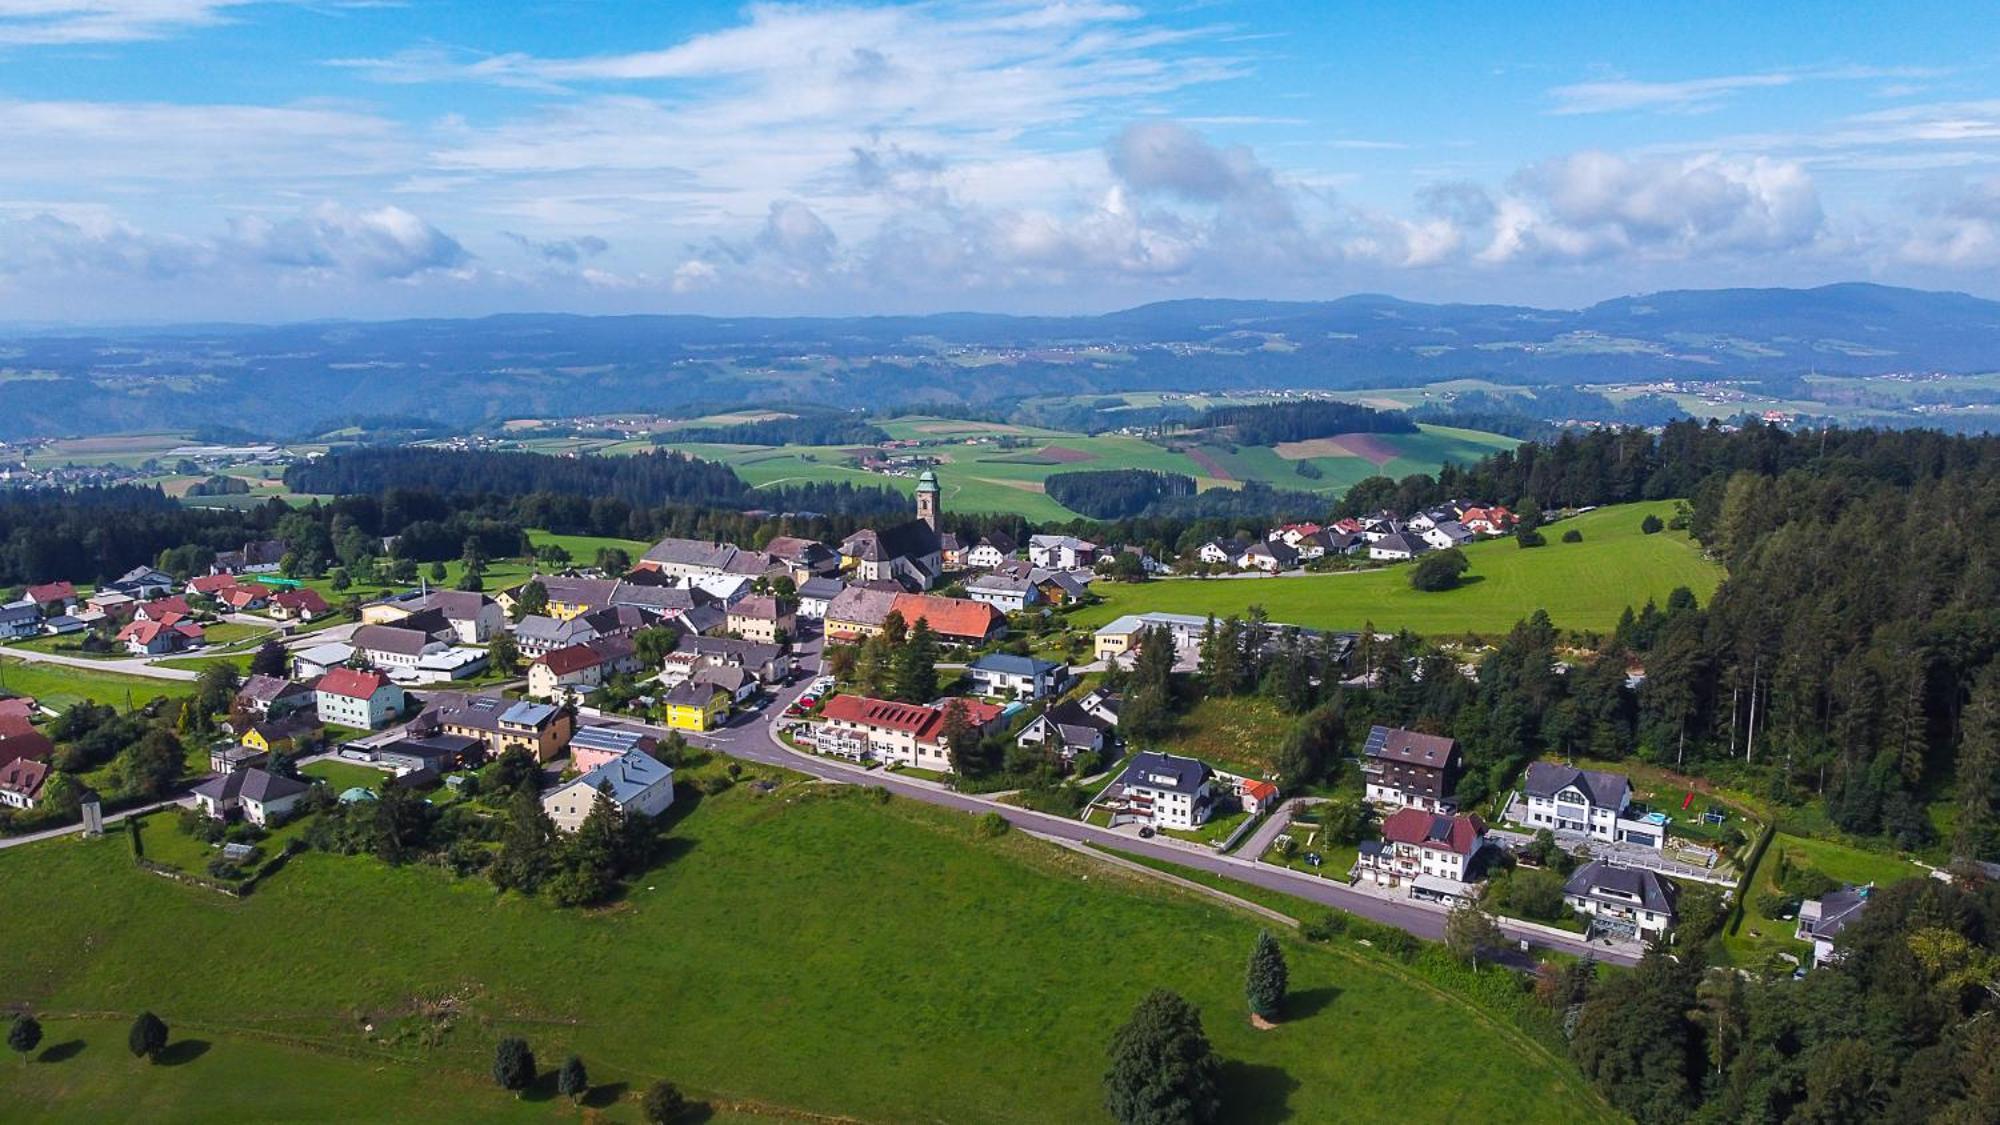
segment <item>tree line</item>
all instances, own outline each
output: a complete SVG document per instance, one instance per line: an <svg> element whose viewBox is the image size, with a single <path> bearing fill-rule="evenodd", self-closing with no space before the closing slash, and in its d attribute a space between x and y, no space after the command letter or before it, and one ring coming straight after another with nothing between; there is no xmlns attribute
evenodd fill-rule
<svg viewBox="0 0 2000 1125"><path fill-rule="evenodd" d="M1197 422L1199 428L1232 428L1239 443L1262 446L1333 436L1346 433L1415 433L1418 426L1401 411L1383 411L1352 403L1317 399L1242 406L1217 406L1204 411Z"/></svg>

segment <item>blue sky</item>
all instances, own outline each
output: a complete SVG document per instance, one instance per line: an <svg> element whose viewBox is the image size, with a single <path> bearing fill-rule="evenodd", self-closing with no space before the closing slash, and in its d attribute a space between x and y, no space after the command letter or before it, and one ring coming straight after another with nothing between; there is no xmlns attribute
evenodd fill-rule
<svg viewBox="0 0 2000 1125"><path fill-rule="evenodd" d="M0 0L0 317L17 322L469 315L500 311L856 313L974 309L1070 313L1197 295L1321 298L1374 290L1420 299L1573 305L1648 289L1872 280L2000 295L2000 21L1978 4L1595 5L1017 2L886 4L385 0Z"/></svg>

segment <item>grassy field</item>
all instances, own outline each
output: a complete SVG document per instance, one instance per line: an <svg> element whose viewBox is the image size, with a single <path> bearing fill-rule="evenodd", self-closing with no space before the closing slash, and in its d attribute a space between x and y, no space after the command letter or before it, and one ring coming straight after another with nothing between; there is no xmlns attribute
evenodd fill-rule
<svg viewBox="0 0 2000 1125"><path fill-rule="evenodd" d="M1016 512L1032 519L1069 519L1077 515L1045 495L1043 483L1050 474L1076 470L1141 468L1193 476L1201 488L1225 486L1258 479L1278 487L1336 494L1369 475L1433 472L1447 460L1469 463L1496 450L1516 446L1514 439L1473 431L1426 426L1420 433L1368 435L1367 454L1332 448L1303 451L1201 443L1191 438L1184 447L1170 448L1124 433L1092 435L991 423L911 418L890 421L882 427L897 439L926 443L910 452L939 459L945 506L958 510ZM754 487L825 481L887 486L913 492L916 478L872 473L851 466L852 446L756 446L691 443L674 447L696 456L729 464ZM1298 465L1308 460L1322 472L1316 480L1299 475ZM1023 441L1020 448L1002 448L993 439L1002 436Z"/></svg>
<svg viewBox="0 0 2000 1125"><path fill-rule="evenodd" d="M1906 879L1928 877L1928 870L1893 854L1866 850L1833 841L1779 833L1766 849L1751 880L1745 904L1745 914L1737 933L1725 936L1724 949L1733 965L1758 966L1774 953L1783 952L1802 958L1810 954L1809 944L1794 940L1796 918L1774 919L1759 909L1756 899L1761 894L1780 890L1776 881L1781 853L1794 868L1809 868L1842 883L1888 886Z"/></svg>
<svg viewBox="0 0 2000 1125"><path fill-rule="evenodd" d="M1355 630L1370 622L1379 630L1409 628L1426 635L1501 634L1537 608L1546 609L1557 626L1570 629L1609 631L1627 606L1641 606L1649 597L1663 603L1674 587L1687 586L1705 601L1714 591L1723 574L1682 531L1643 535L1638 527L1646 514L1670 517L1674 503L1663 501L1606 508L1551 526L1546 547L1523 551L1510 538L1474 544L1464 550L1472 565L1467 582L1454 590L1427 594L1410 588L1408 564L1368 571L1273 579L1167 580L1135 585L1100 583L1093 587L1105 601L1072 614L1071 623L1092 629L1122 614L1155 611L1224 616L1261 604L1273 620L1308 627ZM1562 530L1581 530L1583 543L1560 543Z"/></svg>
<svg viewBox="0 0 2000 1125"><path fill-rule="evenodd" d="M80 700L112 704L122 709L130 702L141 706L156 696L180 697L192 694L194 687L192 683L44 663L28 663L12 657L0 657L0 689L8 693L31 696L43 704L61 710Z"/></svg>
<svg viewBox="0 0 2000 1125"><path fill-rule="evenodd" d="M1234 1121L1532 1119L1556 1103L1572 1121L1603 1115L1569 1065L1468 1003L1348 954L1287 939L1296 1014L1276 1032L1255 1032L1242 1015L1241 965L1258 926L1253 919L1016 834L976 843L968 817L796 783L765 797L740 788L702 803L675 827L676 854L611 909L568 913L426 869L388 869L369 859L304 854L242 902L136 871L121 838L64 840L0 853L0 880L16 890L0 931L15 953L0 1004L27 1004L51 1017L51 1042L82 1041L81 1054L58 1063L0 1066L0 1098L38 1118L214 1119L223 1104L257 1117L398 1118L422 1101L426 1120L572 1117L567 1105L520 1103L492 1089L483 1077L496 1036L524 1033L547 1068L572 1050L586 1057L596 1082L643 1084L666 1075L700 1096L878 1121L1097 1121L1105 1039L1147 988L1174 987L1196 1001L1226 1066L1223 1078ZM124 1020L144 1006L208 1045L158 1073L120 1056ZM190 972L168 949L240 949L249 963ZM609 1107L603 1120L635 1120L630 1100Z"/></svg>

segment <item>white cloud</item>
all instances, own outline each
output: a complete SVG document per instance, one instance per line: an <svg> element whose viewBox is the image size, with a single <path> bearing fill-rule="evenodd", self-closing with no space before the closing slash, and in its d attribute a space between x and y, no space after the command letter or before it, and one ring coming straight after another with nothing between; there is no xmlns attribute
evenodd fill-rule
<svg viewBox="0 0 2000 1125"><path fill-rule="evenodd" d="M227 21L230 10L249 6L254 0L0 0L0 45L35 46L126 42L154 39Z"/></svg>
<svg viewBox="0 0 2000 1125"><path fill-rule="evenodd" d="M1786 86L1797 80L1795 75L1773 73L1725 76L1666 82L1652 82L1624 79L1612 79L1571 84L1557 87L1548 92L1556 103L1551 112L1562 115L1607 113L1645 109L1668 109L1686 111L1712 108L1731 95L1750 89Z"/></svg>

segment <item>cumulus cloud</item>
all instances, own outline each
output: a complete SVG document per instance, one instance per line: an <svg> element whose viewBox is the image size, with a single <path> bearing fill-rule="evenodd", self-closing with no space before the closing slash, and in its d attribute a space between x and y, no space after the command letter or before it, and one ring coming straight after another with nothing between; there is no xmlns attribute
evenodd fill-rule
<svg viewBox="0 0 2000 1125"><path fill-rule="evenodd" d="M1918 219L1896 250L1901 260L1915 265L1952 269L1983 269L2000 265L2000 176L1964 185L1944 196L1920 202Z"/></svg>
<svg viewBox="0 0 2000 1125"><path fill-rule="evenodd" d="M213 276L235 281L255 274L284 279L367 282L406 281L425 274L463 269L472 256L453 238L416 215L394 206L358 211L328 203L297 214L276 218L259 215L237 217L218 237L202 238L150 233L118 220L73 220L42 212L0 226L0 271L12 274L55 274L163 280Z"/></svg>
<svg viewBox="0 0 2000 1125"><path fill-rule="evenodd" d="M536 239L517 232L507 231L501 233L531 255L546 262L573 266L604 253L610 249L610 243L601 237L590 235L560 238Z"/></svg>

